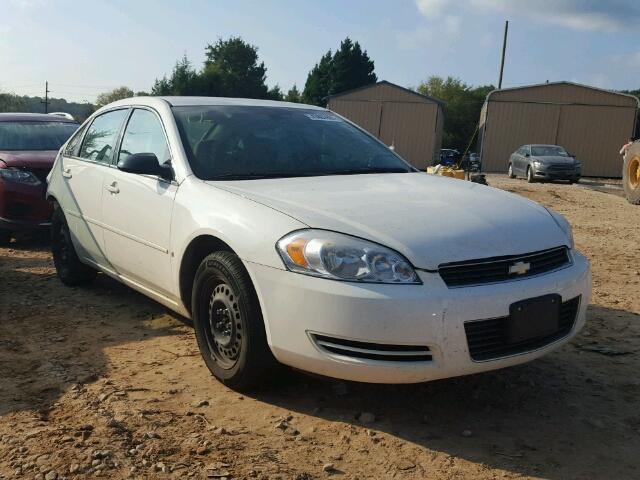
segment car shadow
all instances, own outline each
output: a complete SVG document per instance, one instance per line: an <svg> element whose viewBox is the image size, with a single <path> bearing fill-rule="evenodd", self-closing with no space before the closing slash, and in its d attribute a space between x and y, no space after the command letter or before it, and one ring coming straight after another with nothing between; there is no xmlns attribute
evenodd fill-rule
<svg viewBox="0 0 640 480"><path fill-rule="evenodd" d="M168 315L164 307L102 274L89 287L71 288L63 286L57 277L45 241L34 236L27 240L11 242L10 248L0 251L0 416L16 411L27 410L46 410L75 384L91 384L109 371L109 360L104 350L119 345L148 340L154 337L179 334L186 327L176 315Z"/></svg>
<svg viewBox="0 0 640 480"><path fill-rule="evenodd" d="M256 398L292 411L365 428L379 442L390 442L395 437L420 447L423 453L433 451L492 468L529 476L557 479L636 478L640 477L640 413L637 408L640 395L640 382L637 377L640 316L626 311L590 306L588 325L571 343L543 358L528 364L486 373L413 385L376 385L332 381L294 373L287 376L277 388L257 394ZM374 422L364 423L359 419L364 412L374 414ZM625 324L632 326L636 340L632 342L622 340L630 333ZM419 457L410 461L419 464Z"/></svg>

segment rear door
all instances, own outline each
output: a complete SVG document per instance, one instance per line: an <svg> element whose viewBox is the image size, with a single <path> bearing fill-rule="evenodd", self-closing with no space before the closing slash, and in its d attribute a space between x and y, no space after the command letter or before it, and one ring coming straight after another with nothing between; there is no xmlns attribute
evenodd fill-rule
<svg viewBox="0 0 640 480"><path fill-rule="evenodd" d="M116 168L107 169L102 194L102 203L105 246L109 262L124 279L169 297L174 297L171 279L170 228L174 197L178 187L176 183L151 175L143 175L124 172ZM129 155L137 153L154 153L161 164L172 161L169 144L160 118L155 111L143 107L133 109L123 134L118 154L114 159L114 164Z"/></svg>
<svg viewBox="0 0 640 480"><path fill-rule="evenodd" d="M120 131L129 109L119 109L106 112L94 118L91 124L70 141L63 153L60 166L64 184L62 188L63 194L58 199L67 219L76 249L80 257L107 270L112 270L106 260L103 237L102 220L102 196L104 175L109 170Z"/></svg>

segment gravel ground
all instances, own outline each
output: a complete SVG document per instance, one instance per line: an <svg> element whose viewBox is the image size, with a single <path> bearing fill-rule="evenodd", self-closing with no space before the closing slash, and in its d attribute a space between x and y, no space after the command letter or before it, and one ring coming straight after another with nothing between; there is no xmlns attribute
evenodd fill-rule
<svg viewBox="0 0 640 480"><path fill-rule="evenodd" d="M640 207L633 207L614 194L578 185L529 183L500 176L488 176L491 185L529 197L566 215L573 225L578 248L593 261L594 293L586 327L570 344L536 362L500 371L412 386L380 386L328 381L288 372L269 390L246 397L227 389L212 379L200 358L190 324L163 307L102 275L90 288L64 288L57 279L46 243L23 239L0 251L0 479L124 478L337 479L447 479L476 478L623 479L640 478L640 256Z"/></svg>

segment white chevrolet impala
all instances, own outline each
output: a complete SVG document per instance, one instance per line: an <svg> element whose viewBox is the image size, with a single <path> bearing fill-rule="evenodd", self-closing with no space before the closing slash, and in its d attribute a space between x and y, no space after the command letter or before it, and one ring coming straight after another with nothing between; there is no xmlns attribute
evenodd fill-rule
<svg viewBox="0 0 640 480"><path fill-rule="evenodd" d="M345 119L319 107L268 101L188 97L144 97L117 101L95 112L61 150L49 178L48 197L56 206L52 226L52 250L59 278L68 286L89 283L99 270L193 320L197 339L206 365L219 380L233 388L246 389L268 380L278 363L326 376L366 382L411 383L496 369L532 360L567 342L583 326L591 287L589 262L575 249L569 224L558 214L524 198L478 184L432 176L415 170L386 146Z"/></svg>

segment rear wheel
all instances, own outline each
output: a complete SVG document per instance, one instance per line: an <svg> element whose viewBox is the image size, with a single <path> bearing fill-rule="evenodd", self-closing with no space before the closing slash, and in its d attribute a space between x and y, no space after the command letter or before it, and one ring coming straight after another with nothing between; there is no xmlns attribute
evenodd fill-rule
<svg viewBox="0 0 640 480"><path fill-rule="evenodd" d="M531 166L527 167L527 174L526 172L527 177L527 181L530 183L534 183L535 181L532 168L530 167Z"/></svg>
<svg viewBox="0 0 640 480"><path fill-rule="evenodd" d="M512 179L516 177L514 173L513 172L513 168L511 162L508 167L508 177Z"/></svg>
<svg viewBox="0 0 640 480"><path fill-rule="evenodd" d="M82 263L79 259L72 242L67 222L60 207L56 205L52 216L51 233L51 239L53 259L59 279L67 286L74 286L85 285L91 282L97 276L97 271Z"/></svg>
<svg viewBox="0 0 640 480"><path fill-rule="evenodd" d="M636 205L640 205L640 143L634 143L625 156L623 167L623 185L626 197L629 202Z"/></svg>
<svg viewBox="0 0 640 480"><path fill-rule="evenodd" d="M207 367L218 380L231 388L238 390L249 390L259 386L269 379L278 365L267 343L264 322L256 293L249 276L240 259L232 252L220 251L211 254L204 258L196 272L192 296L192 316L199 347Z"/></svg>

